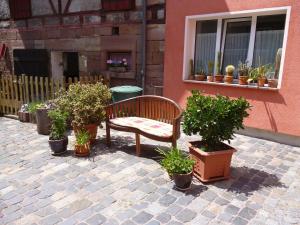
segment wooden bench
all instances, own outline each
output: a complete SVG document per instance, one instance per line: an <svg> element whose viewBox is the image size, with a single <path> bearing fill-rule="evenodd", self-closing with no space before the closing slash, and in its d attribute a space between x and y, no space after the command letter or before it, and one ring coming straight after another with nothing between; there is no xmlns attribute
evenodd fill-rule
<svg viewBox="0 0 300 225"><path fill-rule="evenodd" d="M176 147L177 140L180 136L180 123L182 115L182 110L178 104L171 100L160 96L145 95L121 101L110 105L106 107L106 132L107 144L109 147L111 143L110 136L110 129L118 130L119 131L132 132L136 134L136 154L139 156L141 152L140 141L140 135L144 136L151 139L163 142L171 142L173 147Z"/></svg>

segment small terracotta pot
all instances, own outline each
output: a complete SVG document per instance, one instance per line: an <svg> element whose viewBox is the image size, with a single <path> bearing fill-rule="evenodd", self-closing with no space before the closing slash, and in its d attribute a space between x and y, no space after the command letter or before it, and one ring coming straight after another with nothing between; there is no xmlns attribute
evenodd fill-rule
<svg viewBox="0 0 300 225"><path fill-rule="evenodd" d="M89 141L93 144L95 142L97 134L97 125L95 124L88 124L90 125L85 125L83 128L85 130L89 133L89 137L90 137ZM76 136L81 129L81 128L77 127L73 127L73 128L75 135Z"/></svg>
<svg viewBox="0 0 300 225"><path fill-rule="evenodd" d="M215 75L215 82L220 83L222 83L224 79L224 76L222 75Z"/></svg>
<svg viewBox="0 0 300 225"><path fill-rule="evenodd" d="M260 87L264 87L264 86L266 83L266 78L258 78L258 86Z"/></svg>
<svg viewBox="0 0 300 225"><path fill-rule="evenodd" d="M213 82L214 80L214 76L210 75L207 76L207 81L209 82Z"/></svg>
<svg viewBox="0 0 300 225"><path fill-rule="evenodd" d="M18 113L19 121L22 122L29 122L30 120L29 116L29 112L23 112L19 111Z"/></svg>
<svg viewBox="0 0 300 225"><path fill-rule="evenodd" d="M206 75L195 75L195 80L200 81L205 81L206 77Z"/></svg>
<svg viewBox="0 0 300 225"><path fill-rule="evenodd" d="M271 88L277 88L278 84L278 80L276 79L268 79L268 86Z"/></svg>
<svg viewBox="0 0 300 225"><path fill-rule="evenodd" d="M193 173L194 172L191 172L187 174L173 174L174 184L175 182L176 189L183 191L185 191L189 189L190 189L192 181Z"/></svg>
<svg viewBox="0 0 300 225"><path fill-rule="evenodd" d="M80 145L76 144L75 147L75 155L81 157L85 157L90 155L90 144L88 141L88 143L84 145Z"/></svg>
<svg viewBox="0 0 300 225"><path fill-rule="evenodd" d="M202 182L210 182L220 180L228 179L230 176L230 168L232 155L236 150L229 146L224 144L227 148L227 150L218 151L212 152L205 152L195 146L201 145L202 142L189 142L189 149L191 157L197 162L194 166L194 176Z"/></svg>
<svg viewBox="0 0 300 225"><path fill-rule="evenodd" d="M248 81L249 77L247 76L239 76L239 84L242 85L248 85Z"/></svg>
<svg viewBox="0 0 300 225"><path fill-rule="evenodd" d="M232 84L233 82L233 76L231 75L226 75L224 78L224 82L228 84Z"/></svg>

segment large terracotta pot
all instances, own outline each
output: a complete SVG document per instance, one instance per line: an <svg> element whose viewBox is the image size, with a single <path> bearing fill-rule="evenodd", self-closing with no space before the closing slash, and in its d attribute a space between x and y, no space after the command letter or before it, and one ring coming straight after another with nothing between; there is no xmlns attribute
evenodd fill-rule
<svg viewBox="0 0 300 225"><path fill-rule="evenodd" d="M224 76L222 75L215 75L215 82L220 83L222 83L224 79Z"/></svg>
<svg viewBox="0 0 300 225"><path fill-rule="evenodd" d="M90 143L88 143L84 145L80 145L76 144L75 147L75 155L79 157L85 157L90 155Z"/></svg>
<svg viewBox="0 0 300 225"><path fill-rule="evenodd" d="M48 109L37 109L36 114L37 128L37 132L40 134L45 135L49 135L50 133L51 121L48 115Z"/></svg>
<svg viewBox="0 0 300 225"><path fill-rule="evenodd" d="M207 81L209 82L213 82L214 80L214 76L210 75L207 76Z"/></svg>
<svg viewBox="0 0 300 225"><path fill-rule="evenodd" d="M239 76L239 84L242 85L248 85L248 81L249 77L247 76Z"/></svg>
<svg viewBox="0 0 300 225"><path fill-rule="evenodd" d="M206 77L206 75L195 75L195 80L200 81L205 81Z"/></svg>
<svg viewBox="0 0 300 225"><path fill-rule="evenodd" d="M60 155L66 152L67 150L68 141L68 137L63 138L65 139L57 140L50 140L49 138L48 142L50 147L52 151L52 154L55 155Z"/></svg>
<svg viewBox="0 0 300 225"><path fill-rule="evenodd" d="M29 116L29 112L23 112L19 111L18 113L19 121L22 122L29 122L30 120Z"/></svg>
<svg viewBox="0 0 300 225"><path fill-rule="evenodd" d="M266 78L258 78L258 86L260 87L264 87L264 86L266 83Z"/></svg>
<svg viewBox="0 0 300 225"><path fill-rule="evenodd" d="M86 125L84 126L84 130L86 130L88 132L90 137L89 141L92 143L94 143L96 139L97 133L97 125L95 124L88 124L90 125ZM75 135L76 136L81 129L77 127L73 127L73 128Z"/></svg>
<svg viewBox="0 0 300 225"><path fill-rule="evenodd" d="M173 174L173 177L175 185L178 190L180 190L184 191L190 189L192 181L193 173L194 172L191 172L187 174Z"/></svg>
<svg viewBox="0 0 300 225"><path fill-rule="evenodd" d="M236 150L229 146L224 144L228 149L224 150L212 152L205 152L195 146L201 145L201 142L192 142L188 144L191 157L197 162L194 166L194 176L202 182L209 182L227 179L230 177L230 168L232 155Z"/></svg>

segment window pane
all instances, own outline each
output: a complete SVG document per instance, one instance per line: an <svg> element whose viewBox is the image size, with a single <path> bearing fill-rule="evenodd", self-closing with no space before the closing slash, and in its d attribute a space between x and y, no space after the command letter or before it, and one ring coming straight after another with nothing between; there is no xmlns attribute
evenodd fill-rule
<svg viewBox="0 0 300 225"><path fill-rule="evenodd" d="M208 70L208 62L210 61L214 62L215 60L216 37L217 29L217 20L213 20L209 21L198 21L197 24L196 39L195 60L195 72L199 71L200 69L204 69L207 74Z"/></svg>
<svg viewBox="0 0 300 225"><path fill-rule="evenodd" d="M257 27L255 43L253 59L253 66L259 66L259 63L264 64L275 64L275 60L278 50L282 48L284 32L285 20L286 15L276 15L274 16L261 16L257 18Z"/></svg>
<svg viewBox="0 0 300 225"><path fill-rule="evenodd" d="M225 67L228 65L233 65L237 68L239 61L245 62L247 59L251 27L251 21L249 20L250 21L228 22L227 24L227 28L226 32L224 49L223 56L222 72L225 73Z"/></svg>

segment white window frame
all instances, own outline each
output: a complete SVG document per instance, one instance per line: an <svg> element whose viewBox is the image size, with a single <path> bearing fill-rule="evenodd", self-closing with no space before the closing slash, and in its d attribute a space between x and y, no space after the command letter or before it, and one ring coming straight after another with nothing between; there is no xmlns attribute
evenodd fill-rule
<svg viewBox="0 0 300 225"><path fill-rule="evenodd" d="M255 41L257 18L259 16L275 15L282 14L286 14L286 17L284 34L282 50L282 55L280 68L278 80L278 89L281 87L285 57L286 49L287 44L291 10L291 6L287 6L285 7L278 7L268 8L249 10L229 12L208 14L198 15L186 16L185 21L185 30L184 47L183 70L183 81L186 81L188 79L189 71L189 60L192 59L194 60L195 51L195 47L196 25L197 21L214 20L218 20L217 27L216 49L215 54L215 66L217 61L217 53L224 47L220 44L224 45L224 40L222 43L222 30L223 26L222 22L223 20L242 19L242 17L252 17L249 46L248 51L248 55L247 60L251 66L253 61L253 56ZM224 39L226 34L223 30L223 37ZM216 71L216 65L215 67L215 73ZM198 80L193 82L199 82Z"/></svg>

